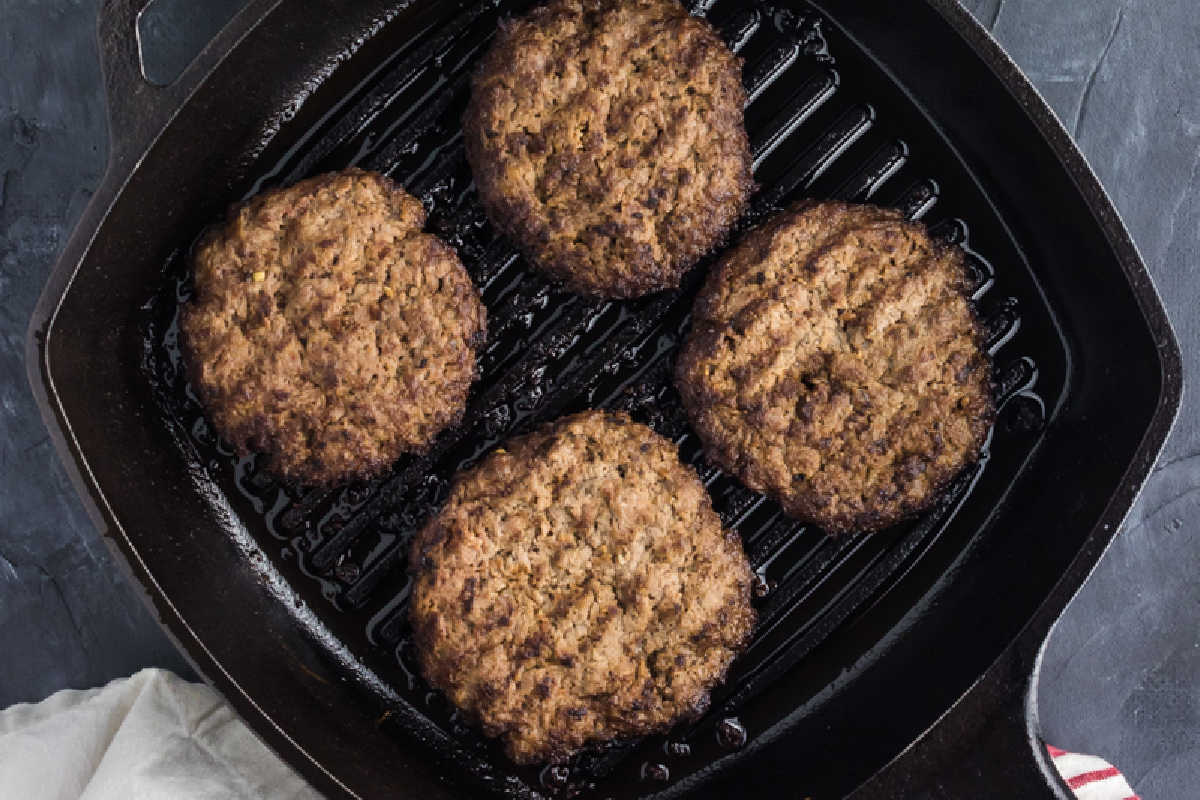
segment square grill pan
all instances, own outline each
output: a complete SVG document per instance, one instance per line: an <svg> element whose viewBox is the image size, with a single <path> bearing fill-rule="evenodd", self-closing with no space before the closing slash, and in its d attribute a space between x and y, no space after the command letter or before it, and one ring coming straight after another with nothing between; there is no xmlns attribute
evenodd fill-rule
<svg viewBox="0 0 1200 800"><path fill-rule="evenodd" d="M859 790L865 797L946 778L947 756L975 735L997 797L1029 784L1048 797L1057 792L1030 742L1037 721L1025 704L1037 653L1047 629L1110 539L1167 432L1179 396L1178 353L1146 274L1106 198L1039 98L959 7L937 2L740 4L726 0L695 4L745 60L746 114L760 188L741 231L795 199L808 196L896 206L965 250L995 366L999 414L982 460L955 481L932 512L876 535L833 538L799 523L707 462L671 384L672 364L710 258L686 276L681 289L623 302L579 298L544 280L485 221L464 159L460 126L471 69L501 19L526 3L323 6L251 3L173 87L156 91L139 80L128 36L140 4L115 0L104 11L101 36L115 125L111 171L50 283L33 325L31 369L48 421L103 525L180 645L266 740L321 787L344 796L490 791L517 796L629 797L788 784L800 795L839 796L861 785L948 713L912 750ZM621 408L673 440L704 481L724 522L738 531L760 579L758 632L703 719L670 732L585 753L560 769L516 768L419 677L407 624L406 549L411 535L445 498L451 476L506 439L563 414L591 407ZM456 247L489 309L489 336L465 418L424 456L403 459L383 478L331 491L280 484L217 438L186 381L178 344L178 310L190 294L189 246L225 206L267 188L350 165L386 172L423 200L430 229Z"/></svg>

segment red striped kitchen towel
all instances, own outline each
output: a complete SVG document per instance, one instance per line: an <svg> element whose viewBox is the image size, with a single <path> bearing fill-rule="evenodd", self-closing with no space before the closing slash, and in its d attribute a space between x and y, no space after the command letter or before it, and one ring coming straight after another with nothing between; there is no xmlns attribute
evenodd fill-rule
<svg viewBox="0 0 1200 800"><path fill-rule="evenodd" d="M1140 800L1119 770L1101 758L1069 752L1047 744L1047 750L1055 767L1063 779L1074 792L1078 800Z"/></svg>

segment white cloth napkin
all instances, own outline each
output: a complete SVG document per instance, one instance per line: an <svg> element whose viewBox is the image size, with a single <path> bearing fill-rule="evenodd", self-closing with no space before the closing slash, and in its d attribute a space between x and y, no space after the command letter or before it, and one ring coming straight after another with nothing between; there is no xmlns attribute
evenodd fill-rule
<svg viewBox="0 0 1200 800"><path fill-rule="evenodd" d="M0 711L0 798L28 800L182 800L319 800L320 795L254 736L217 694L206 686L186 682L165 670L147 669L98 689L60 691L38 704L22 704Z"/></svg>

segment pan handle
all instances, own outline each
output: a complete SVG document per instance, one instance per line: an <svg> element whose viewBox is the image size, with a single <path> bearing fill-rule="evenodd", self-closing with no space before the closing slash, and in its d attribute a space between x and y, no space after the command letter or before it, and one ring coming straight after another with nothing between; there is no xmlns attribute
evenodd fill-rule
<svg viewBox="0 0 1200 800"><path fill-rule="evenodd" d="M162 131L174 113L202 80L227 54L238 41L262 19L279 0L250 0L205 47L175 81L165 86L156 86L147 81L143 74L137 20L154 0L104 0L98 19L98 35L100 62L109 114L110 134L108 176L126 176Z"/></svg>
<svg viewBox="0 0 1200 800"><path fill-rule="evenodd" d="M1074 800L1074 795L1058 774L1039 735L1035 691L1045 635L1014 643L971 690L908 749L849 796L849 800L882 800L899 797L927 800L960 800L964 798L1020 798L1024 800Z"/></svg>

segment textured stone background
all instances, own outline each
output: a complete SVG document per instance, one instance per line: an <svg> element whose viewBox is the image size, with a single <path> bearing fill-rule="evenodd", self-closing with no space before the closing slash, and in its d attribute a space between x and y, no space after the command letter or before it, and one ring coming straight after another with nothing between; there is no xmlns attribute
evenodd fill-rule
<svg viewBox="0 0 1200 800"><path fill-rule="evenodd" d="M968 0L966 5L993 32L1049 100L1078 141L1126 219L1165 299L1184 349L1188 384L1179 424L1125 528L1052 634L1038 696L1045 737L1062 747L1105 755L1123 768L1145 800L1173 800L1194 794L1200 783L1200 481L1200 403L1194 382L1200 366L1200 180L1200 20L1195 0ZM28 316L55 257L101 175L108 145L94 36L98 0L0 0L0 643L0 705L39 699L59 688L92 686L151 664L191 674L128 585L115 577L108 551L82 510L48 442L26 383L22 344ZM155 73L168 75L190 45L206 39L240 0L171 3L184 9L178 17L153 20L150 38L166 44L155 60Z"/></svg>

